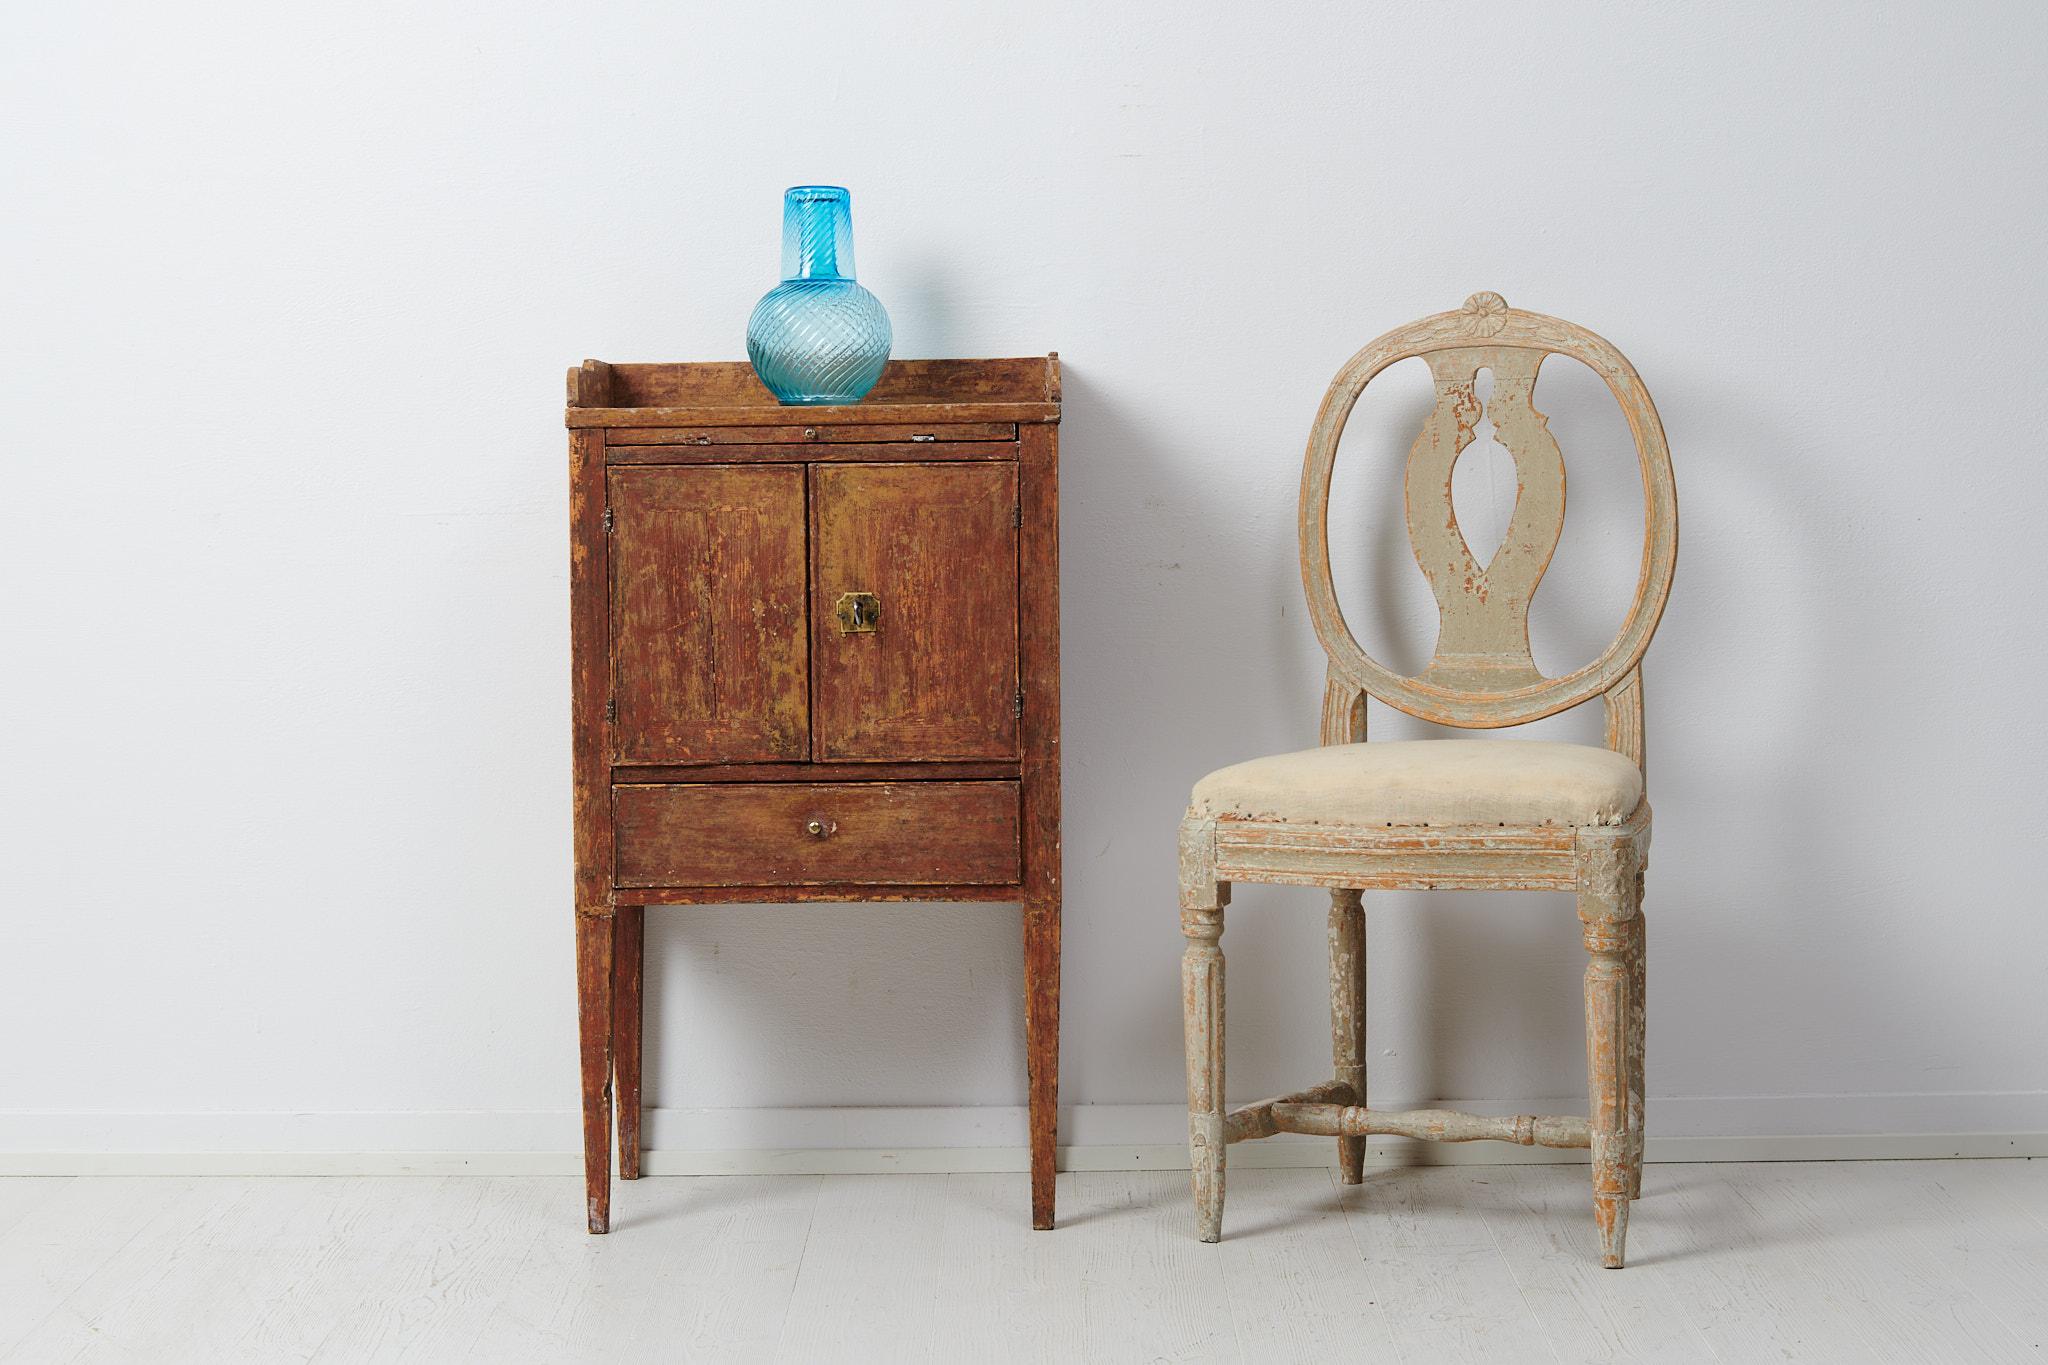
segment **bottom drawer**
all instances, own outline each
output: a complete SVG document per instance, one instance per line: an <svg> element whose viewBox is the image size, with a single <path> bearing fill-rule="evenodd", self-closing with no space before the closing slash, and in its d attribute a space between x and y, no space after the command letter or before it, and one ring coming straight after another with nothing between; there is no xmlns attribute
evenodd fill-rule
<svg viewBox="0 0 2048 1365"><path fill-rule="evenodd" d="M817 885L1004 885L1017 883L1020 873L1019 784L1012 781L896 783L761 783L618 785L613 788L618 886L642 887Z"/></svg>

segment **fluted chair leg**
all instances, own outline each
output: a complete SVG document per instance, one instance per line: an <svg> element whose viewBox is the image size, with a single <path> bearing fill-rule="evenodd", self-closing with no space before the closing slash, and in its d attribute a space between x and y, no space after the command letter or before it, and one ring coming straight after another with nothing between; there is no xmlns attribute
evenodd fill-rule
<svg viewBox="0 0 2048 1365"><path fill-rule="evenodd" d="M1589 1121L1595 1213L1604 1267L1619 1268L1624 1264L1632 1171L1639 1162L1640 1129L1630 1129L1634 958L1637 939L1637 880L1621 849L1618 857L1598 857L1586 871L1579 895L1579 913L1590 959L1584 976L1590 1112Z"/></svg>
<svg viewBox="0 0 2048 1365"><path fill-rule="evenodd" d="M1329 925L1333 1068L1333 1079L1350 1089L1349 1104L1366 1106L1366 927L1361 892L1352 888L1332 890ZM1343 1184L1361 1184L1367 1139L1363 1136L1337 1138L1339 1178Z"/></svg>
<svg viewBox="0 0 2048 1365"><path fill-rule="evenodd" d="M1189 1107L1189 1132L1192 1191L1196 1206L1198 1234L1202 1242L1219 1242L1225 1190L1226 1150L1224 1123L1224 960L1219 944L1223 926L1221 906L1183 909L1183 931L1187 941L1183 958L1183 995Z"/></svg>
<svg viewBox="0 0 2048 1365"><path fill-rule="evenodd" d="M1640 1198L1644 1159L1645 1111L1646 979L1646 922L1641 913L1641 889L1639 880L1637 892L1637 915L1634 921L1634 939L1631 961L1628 1043L1628 1125L1632 1138L1628 1151L1627 1194L1630 1201Z"/></svg>

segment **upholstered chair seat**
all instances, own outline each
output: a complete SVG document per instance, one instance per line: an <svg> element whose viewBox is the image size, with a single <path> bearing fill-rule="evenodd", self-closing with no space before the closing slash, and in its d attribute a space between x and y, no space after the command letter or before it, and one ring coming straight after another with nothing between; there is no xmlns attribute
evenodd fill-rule
<svg viewBox="0 0 2048 1365"><path fill-rule="evenodd" d="M1643 773L1630 758L1605 748L1557 742L1516 740L1424 740L1335 745L1258 758L1213 771L1192 788L1192 815L1205 819L1236 819L1343 826L1618 826L1634 812L1643 795Z"/></svg>

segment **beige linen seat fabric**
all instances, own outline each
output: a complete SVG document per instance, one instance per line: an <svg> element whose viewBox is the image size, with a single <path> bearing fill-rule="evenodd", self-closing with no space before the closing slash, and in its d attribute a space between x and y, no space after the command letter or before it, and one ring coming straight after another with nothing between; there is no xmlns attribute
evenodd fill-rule
<svg viewBox="0 0 2048 1365"><path fill-rule="evenodd" d="M1340 744L1255 759L1214 771L1193 787L1191 813L1197 817L1251 819L1348 826L1552 825L1569 827L1622 824L1643 798L1642 772L1630 758L1604 748L1558 742L1511 740L1425 740Z"/></svg>

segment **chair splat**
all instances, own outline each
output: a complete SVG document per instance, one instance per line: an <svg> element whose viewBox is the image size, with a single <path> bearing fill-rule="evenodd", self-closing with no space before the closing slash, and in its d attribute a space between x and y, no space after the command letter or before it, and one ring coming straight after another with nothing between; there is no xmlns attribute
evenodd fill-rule
<svg viewBox="0 0 2048 1365"><path fill-rule="evenodd" d="M1452 691L1495 692L1543 682L1531 652L1528 631L1529 605L1561 535L1565 504L1565 464L1558 446L1532 402L1532 390L1545 353L1527 348L1463 347L1430 352L1425 357L1435 381L1436 403L1412 445L1406 473L1406 518L1413 551L1439 605L1440 631L1434 656L1421 677L1426 683ZM1480 564L1458 522L1452 496L1452 475L1458 459L1473 442L1482 414L1491 421L1498 438L1516 463L1517 494L1507 533L1488 563ZM1482 405L1474 380L1482 369L1493 375L1493 392Z"/></svg>
<svg viewBox="0 0 2048 1365"><path fill-rule="evenodd" d="M1301 570L1310 616L1335 678L1414 716L1459 728L1496 728L1517 725L1573 707L1620 686L1640 662L1669 594L1677 541L1675 494L1666 439L1648 393L1628 361L1605 340L1573 323L1508 307L1498 294L1480 292L1456 309L1389 331L1353 356L1329 386L1311 432L1303 469L1300 505ZM1605 381L1631 430L1643 483L1645 539L1636 592L1620 632L1597 658L1564 676L1545 678L1536 667L1528 642L1528 607L1559 540L1565 507L1564 458L1531 396L1543 359L1552 353L1583 362ZM1412 548L1440 608L1440 633L1434 656L1420 676L1400 675L1368 657L1345 622L1331 576L1328 521L1332 472L1344 427L1363 390L1386 367L1409 357L1422 357L1432 370L1437 399L1412 447L1406 475L1406 513ZM1516 463L1517 496L1506 537L1487 565L1479 565L1458 525L1449 485L1457 461L1485 416ZM1474 384L1480 370L1493 374L1493 394L1482 404Z"/></svg>

